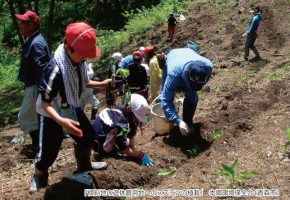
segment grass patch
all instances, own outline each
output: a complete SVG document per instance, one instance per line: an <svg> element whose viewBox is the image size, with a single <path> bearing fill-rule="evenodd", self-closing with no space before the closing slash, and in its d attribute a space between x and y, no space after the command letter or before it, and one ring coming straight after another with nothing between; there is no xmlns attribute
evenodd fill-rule
<svg viewBox="0 0 290 200"><path fill-rule="evenodd" d="M245 75L241 75L239 79L237 80L236 80L235 84L240 87L245 86L249 86L252 82L249 77L250 76Z"/></svg>
<svg viewBox="0 0 290 200"><path fill-rule="evenodd" d="M22 84L17 80L17 76L19 68L19 59L20 55L13 50L7 51L2 50L7 48L2 45L0 45L0 88L1 95L0 98L1 105L0 110L0 127L3 127L16 121L18 112L20 107L23 95ZM17 59L15 59L15 55L17 55Z"/></svg>
<svg viewBox="0 0 290 200"><path fill-rule="evenodd" d="M266 72L265 77L266 79L271 80L283 80L288 79L289 75L288 68L287 69L283 68L278 68L280 69L269 70Z"/></svg>
<svg viewBox="0 0 290 200"><path fill-rule="evenodd" d="M19 111L21 104L23 96L23 92L18 90L19 89L13 89L15 90L11 90L4 93L0 96L1 107L0 108L0 127L3 127L9 124L14 124L17 119L17 115Z"/></svg>

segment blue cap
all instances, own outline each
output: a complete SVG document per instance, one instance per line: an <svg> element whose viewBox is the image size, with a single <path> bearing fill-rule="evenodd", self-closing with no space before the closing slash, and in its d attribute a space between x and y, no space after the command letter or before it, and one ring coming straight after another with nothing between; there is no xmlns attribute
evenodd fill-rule
<svg viewBox="0 0 290 200"><path fill-rule="evenodd" d="M207 80L208 72L207 74L206 66L203 62L199 61L195 61L191 63L190 63L188 67L188 73L190 80L194 82L195 83L205 83Z"/></svg>

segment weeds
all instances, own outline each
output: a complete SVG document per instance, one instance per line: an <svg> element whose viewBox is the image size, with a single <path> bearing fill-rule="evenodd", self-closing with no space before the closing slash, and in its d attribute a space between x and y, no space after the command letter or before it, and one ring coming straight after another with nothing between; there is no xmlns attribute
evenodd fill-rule
<svg viewBox="0 0 290 200"><path fill-rule="evenodd" d="M227 186L227 188L241 188L246 180L249 180L251 176L255 175L259 175L259 173L254 170L246 170L239 172L237 171L238 159L237 159L230 165L228 165L224 163L221 163L222 169L218 170L217 173L218 174L222 176L226 177L229 183Z"/></svg>
<svg viewBox="0 0 290 200"><path fill-rule="evenodd" d="M204 92L198 92L198 94L199 100L203 101L205 98L206 97L206 93Z"/></svg>
<svg viewBox="0 0 290 200"><path fill-rule="evenodd" d="M157 174L157 176L166 176L174 174L177 170L176 167L172 167L168 168L161 168Z"/></svg>
<svg viewBox="0 0 290 200"><path fill-rule="evenodd" d="M215 130L208 138L207 140L210 142L212 142L221 136L221 132L222 134L221 130Z"/></svg>
<svg viewBox="0 0 290 200"><path fill-rule="evenodd" d="M236 81L236 85L240 87L243 86L249 86L250 85L252 81L250 80L248 76L244 75L240 76L240 78Z"/></svg>
<svg viewBox="0 0 290 200"><path fill-rule="evenodd" d="M214 88L213 91L215 95L217 95L221 94L221 88L218 86Z"/></svg>
<svg viewBox="0 0 290 200"><path fill-rule="evenodd" d="M266 72L266 75L265 75L268 80L282 80L287 79L289 75L287 73L288 68L288 64L286 64L281 68L273 70L270 71L270 70Z"/></svg>

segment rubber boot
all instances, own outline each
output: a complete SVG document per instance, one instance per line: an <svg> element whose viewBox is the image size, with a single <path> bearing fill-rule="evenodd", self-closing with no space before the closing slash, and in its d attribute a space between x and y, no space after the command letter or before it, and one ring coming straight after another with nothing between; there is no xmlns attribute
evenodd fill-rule
<svg viewBox="0 0 290 200"><path fill-rule="evenodd" d="M244 60L247 61L248 61L249 52L249 48L246 48L245 51L244 56Z"/></svg>
<svg viewBox="0 0 290 200"><path fill-rule="evenodd" d="M36 131L29 132L29 134L31 138L32 142L32 145L37 151L39 147L39 130L34 130Z"/></svg>
<svg viewBox="0 0 290 200"><path fill-rule="evenodd" d="M255 58L253 59L257 60L261 59L261 58L257 49L255 48L257 47L253 47L252 49L255 55Z"/></svg>
<svg viewBox="0 0 290 200"><path fill-rule="evenodd" d="M29 134L31 138L32 144L28 146L31 148L28 149L27 156L29 158L35 158L35 157L37 154L39 150L39 130L34 131L30 132L29 133Z"/></svg>
<svg viewBox="0 0 290 200"><path fill-rule="evenodd" d="M195 104L183 102L183 120L188 126L191 134L194 133L193 125L193 121L192 120L195 113L196 108L197 104Z"/></svg>
<svg viewBox="0 0 290 200"><path fill-rule="evenodd" d="M96 115L98 111L98 109L94 108L92 108L91 113L91 120L95 120L96 119Z"/></svg>
<svg viewBox="0 0 290 200"><path fill-rule="evenodd" d="M77 171L74 172L75 174L84 172L88 171L93 170L105 169L107 167L107 163L105 162L91 162L91 147L85 147L75 144L74 147L74 151L77 164Z"/></svg>
<svg viewBox="0 0 290 200"><path fill-rule="evenodd" d="M40 169L35 168L35 173L32 180L30 187L30 192L35 192L42 188L45 188L48 184L48 173L47 169L46 171L38 170Z"/></svg>

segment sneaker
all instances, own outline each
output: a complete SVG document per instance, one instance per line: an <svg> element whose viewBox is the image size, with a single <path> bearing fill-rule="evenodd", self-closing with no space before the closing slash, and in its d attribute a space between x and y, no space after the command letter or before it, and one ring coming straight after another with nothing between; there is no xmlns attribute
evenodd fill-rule
<svg viewBox="0 0 290 200"><path fill-rule="evenodd" d="M256 61L262 60L261 59L261 57L260 56L256 56L252 59Z"/></svg>
<svg viewBox="0 0 290 200"><path fill-rule="evenodd" d="M99 170L106 169L108 165L106 162L91 162L91 166L92 170Z"/></svg>
<svg viewBox="0 0 290 200"><path fill-rule="evenodd" d="M48 184L48 173L43 174L39 175L34 174L30 187L30 192L35 192L42 188L45 188Z"/></svg>

